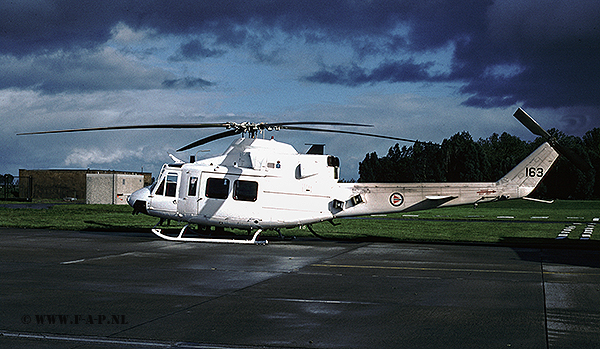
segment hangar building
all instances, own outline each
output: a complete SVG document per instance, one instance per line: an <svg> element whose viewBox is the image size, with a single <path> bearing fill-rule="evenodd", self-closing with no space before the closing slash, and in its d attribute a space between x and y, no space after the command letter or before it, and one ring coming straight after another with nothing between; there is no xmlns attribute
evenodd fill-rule
<svg viewBox="0 0 600 349"><path fill-rule="evenodd" d="M151 173L143 172L110 171L102 170L64 170L60 169L40 170L31 170L19 169L19 179L29 178L29 180L20 180L19 191L21 197L30 197L34 199L84 200L89 204L126 204L127 197L136 190L151 184L152 180Z"/></svg>

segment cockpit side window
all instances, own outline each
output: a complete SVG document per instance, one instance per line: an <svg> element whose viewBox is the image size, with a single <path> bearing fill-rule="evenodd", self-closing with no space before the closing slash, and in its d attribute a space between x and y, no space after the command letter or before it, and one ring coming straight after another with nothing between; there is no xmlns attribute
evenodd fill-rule
<svg viewBox="0 0 600 349"><path fill-rule="evenodd" d="M165 179L163 178L158 186L156 190L155 195L164 195Z"/></svg>
<svg viewBox="0 0 600 349"><path fill-rule="evenodd" d="M175 173L169 173L168 175L167 173L166 181L165 196L174 197L176 196L177 183L178 179L178 175Z"/></svg>

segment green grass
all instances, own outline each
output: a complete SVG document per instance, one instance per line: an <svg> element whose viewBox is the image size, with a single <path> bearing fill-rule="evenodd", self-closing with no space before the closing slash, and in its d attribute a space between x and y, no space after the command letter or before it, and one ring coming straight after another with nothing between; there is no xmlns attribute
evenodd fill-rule
<svg viewBox="0 0 600 349"><path fill-rule="evenodd" d="M13 209L0 207L0 226L5 227L28 228L37 228L61 230L88 230L96 228L109 227L120 229L150 227L156 223L157 219L146 216L138 216L132 217L130 206L104 205L65 204L53 206L47 209L29 209L25 208Z"/></svg>
<svg viewBox="0 0 600 349"><path fill-rule="evenodd" d="M372 217L363 217L363 219L341 219L334 221L340 225L334 226L327 222L312 225L315 231L326 238L339 239L380 239L400 241L476 242L494 243L508 241L526 241L539 239L554 240L564 227L575 223L577 228L569 235L569 240L578 239L587 224L600 215L600 201L558 201L551 205L521 200L514 200L479 205L476 209L471 206L464 206ZM129 231L149 230L159 219L143 215L132 216L130 206L107 205L63 204L46 209L15 209L0 207L0 227L37 228L60 230L96 230ZM284 236L312 236L306 228L283 229ZM600 241L600 226L592 236L592 240ZM173 222L171 228L182 227L182 223ZM275 236L276 232L264 232L263 236ZM246 235L246 230L231 230L236 233Z"/></svg>
<svg viewBox="0 0 600 349"><path fill-rule="evenodd" d="M512 200L479 205L476 209L471 205L414 212L372 217L368 219L354 219L340 220L343 224L335 227L325 222L314 226L315 230L329 236L376 237L407 241L449 241L472 242L500 242L514 240L555 239L564 227L575 223L577 227L568 239L578 239L587 224L600 215L600 201L557 201L553 205L522 200ZM592 237L593 240L600 240L600 226Z"/></svg>

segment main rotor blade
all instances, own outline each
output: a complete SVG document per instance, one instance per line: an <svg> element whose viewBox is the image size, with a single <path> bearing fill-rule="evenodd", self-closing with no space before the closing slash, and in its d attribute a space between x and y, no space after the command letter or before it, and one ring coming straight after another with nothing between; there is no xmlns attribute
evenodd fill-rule
<svg viewBox="0 0 600 349"><path fill-rule="evenodd" d="M180 129L208 128L217 127L226 127L229 125L226 123L196 123L194 124L161 124L139 125L120 126L104 127L85 128L73 129L57 130L47 131L29 132L19 133L16 135L26 135L49 134L63 133L80 132L95 131L116 130L139 129L163 129L167 128Z"/></svg>
<svg viewBox="0 0 600 349"><path fill-rule="evenodd" d="M182 124L158 124L117 126L84 128L19 133L16 135L30 135L51 134L81 132L115 130L156 129L164 129L168 128L177 129L193 129L204 128L225 127L230 130L209 136L189 144L176 151L184 151L219 139L246 132L253 134L260 130L282 129L306 131L319 132L338 133L356 135L411 142L418 142L410 139L359 132L339 130L331 130L306 127L290 126L293 125L317 125L340 126L373 127L373 125L356 123L320 121L300 121L296 122L264 123L235 123L231 122L223 123L204 123Z"/></svg>
<svg viewBox="0 0 600 349"><path fill-rule="evenodd" d="M281 129L295 130L306 131L318 132L337 133L356 135L372 137L379 138L388 139L416 143L419 141L415 140L397 137L367 133L351 131L340 130L336 130L320 129L303 127L289 126L281 126Z"/></svg>
<svg viewBox="0 0 600 349"><path fill-rule="evenodd" d="M374 127L373 125L367 124L366 124L339 122L314 121L304 121L302 122L293 122L271 123L266 123L265 125L271 126L275 126L298 125L321 125L342 126L346 126L369 127Z"/></svg>
<svg viewBox="0 0 600 349"><path fill-rule="evenodd" d="M233 130L229 130L221 133L215 134L212 135L199 140L189 144L177 150L178 152L188 150L193 148L213 141L216 140L227 137L237 134L242 133L234 129Z"/></svg>

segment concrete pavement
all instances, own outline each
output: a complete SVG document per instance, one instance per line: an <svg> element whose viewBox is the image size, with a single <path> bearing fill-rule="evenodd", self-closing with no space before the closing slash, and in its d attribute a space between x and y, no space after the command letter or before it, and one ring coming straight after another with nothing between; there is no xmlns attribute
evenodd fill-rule
<svg viewBox="0 0 600 349"><path fill-rule="evenodd" d="M594 250L448 244L424 244L326 241L313 239L270 242L268 246L176 243L159 240L151 234L120 232L115 233L4 229L0 233L0 347L83 348L128 347L239 348L269 347L302 348L600 348L600 251Z"/></svg>

